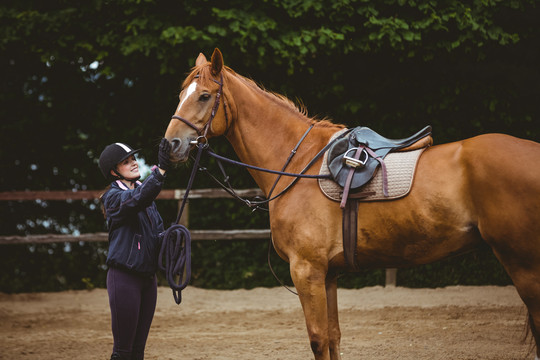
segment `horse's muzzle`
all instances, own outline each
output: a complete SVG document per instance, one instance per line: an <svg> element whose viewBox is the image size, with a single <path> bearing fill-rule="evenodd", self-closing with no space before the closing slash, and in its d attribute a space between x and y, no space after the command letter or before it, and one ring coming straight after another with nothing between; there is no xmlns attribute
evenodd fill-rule
<svg viewBox="0 0 540 360"><path fill-rule="evenodd" d="M187 161L189 153L192 147L190 143L192 139L187 138L183 140L179 138L173 138L171 141L171 154L170 154L172 162L183 162Z"/></svg>

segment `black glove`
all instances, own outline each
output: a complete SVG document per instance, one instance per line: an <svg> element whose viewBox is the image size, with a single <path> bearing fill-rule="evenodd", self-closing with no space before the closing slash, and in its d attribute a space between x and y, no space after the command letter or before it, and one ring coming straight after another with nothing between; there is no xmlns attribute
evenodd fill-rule
<svg viewBox="0 0 540 360"><path fill-rule="evenodd" d="M159 145L158 162L158 167L166 171L170 169L171 163L170 159L171 143L165 138L163 138L160 143Z"/></svg>

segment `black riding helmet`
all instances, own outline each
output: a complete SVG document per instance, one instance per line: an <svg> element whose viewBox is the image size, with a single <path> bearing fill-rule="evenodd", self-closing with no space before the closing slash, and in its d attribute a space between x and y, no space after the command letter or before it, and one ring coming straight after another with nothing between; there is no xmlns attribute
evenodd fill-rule
<svg viewBox="0 0 540 360"><path fill-rule="evenodd" d="M113 179L113 177L110 173L111 169L116 173L119 178L124 179L116 170L116 165L120 162L135 154L142 149L133 149L129 146L125 144L121 143L114 143L105 147L101 154L99 158L99 167L105 178L109 180Z"/></svg>

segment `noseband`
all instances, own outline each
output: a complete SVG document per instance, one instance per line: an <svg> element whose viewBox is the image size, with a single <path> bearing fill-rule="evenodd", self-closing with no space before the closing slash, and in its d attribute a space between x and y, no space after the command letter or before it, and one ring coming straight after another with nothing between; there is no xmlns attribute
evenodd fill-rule
<svg viewBox="0 0 540 360"><path fill-rule="evenodd" d="M220 104L220 101L223 90L223 75L221 72L220 77L220 81L213 79L212 80L220 86L216 94L214 105L213 105L210 117L208 121L202 129L198 127L191 122L184 118L177 115L173 115L172 118L181 121L196 131L199 136L196 142L197 144L200 140L203 142L207 142L206 138L209 130L211 127L212 122L216 114ZM229 124L225 101L224 99L224 109L225 115L226 127L225 136L229 129ZM199 74L194 77L199 79Z"/></svg>

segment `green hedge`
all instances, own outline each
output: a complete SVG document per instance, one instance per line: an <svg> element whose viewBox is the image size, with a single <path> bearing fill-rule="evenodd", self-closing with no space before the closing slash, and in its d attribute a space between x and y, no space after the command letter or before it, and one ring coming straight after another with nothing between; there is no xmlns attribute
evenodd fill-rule
<svg viewBox="0 0 540 360"><path fill-rule="evenodd" d="M10 293L25 292L59 291L73 289L105 288L106 274L106 243L72 243L68 244L20 245L3 245L0 255L0 292ZM240 240L236 241L198 241L193 243L192 256L192 277L191 286L215 289L229 289L280 286L267 265L268 241L262 240ZM512 284L510 279L489 249L482 249L475 252L431 264L405 269L398 270L397 282L398 286L418 288L425 287L440 287L456 285L507 285ZM342 274L338 283L340 287L349 288L384 285L385 281L385 269L376 269L353 273ZM279 258L272 249L271 254L271 264L278 278L288 285L292 285L288 264ZM159 278L160 285L168 286L161 272Z"/></svg>

